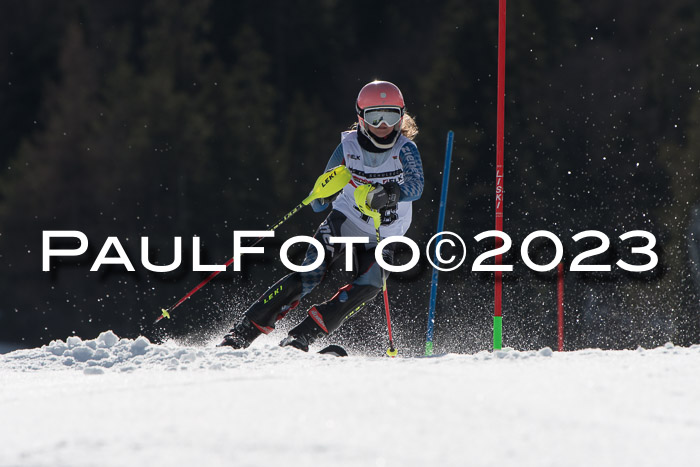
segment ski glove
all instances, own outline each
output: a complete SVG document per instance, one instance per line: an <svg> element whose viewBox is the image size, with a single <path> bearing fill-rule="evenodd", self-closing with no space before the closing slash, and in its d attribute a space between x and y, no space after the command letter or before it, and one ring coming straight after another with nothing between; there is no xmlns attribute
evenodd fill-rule
<svg viewBox="0 0 700 467"><path fill-rule="evenodd" d="M396 206L398 202L400 194L400 187L398 183L394 181L390 181L382 185L375 184L375 189L369 192L366 199L366 203L371 209L379 211L392 208Z"/></svg>
<svg viewBox="0 0 700 467"><path fill-rule="evenodd" d="M330 204L337 199L337 198L343 190L341 190L328 197L324 198L320 198L318 201L323 204L325 205L329 205Z"/></svg>

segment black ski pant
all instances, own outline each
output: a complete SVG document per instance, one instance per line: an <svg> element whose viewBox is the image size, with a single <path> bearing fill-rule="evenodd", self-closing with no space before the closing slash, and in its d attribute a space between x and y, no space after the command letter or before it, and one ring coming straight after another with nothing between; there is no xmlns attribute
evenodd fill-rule
<svg viewBox="0 0 700 467"><path fill-rule="evenodd" d="M355 276L353 282L340 288L335 295L325 302L312 306L305 321L311 321L326 334L330 334L340 326L344 320L350 317L376 296L382 287L382 274L388 275L388 272L381 269L375 260L376 236L371 236L364 233L341 213L333 210L319 227L313 237L323 245L326 257L320 266L310 272L294 272L284 277L270 287L246 312L247 318L262 332L266 334L274 330L276 321L280 320L323 280L330 266L339 259L345 260L345 244L330 244L330 237L352 236L368 238L369 244L357 244L353 246L353 269ZM311 244L307 250L303 265L312 264L317 258L317 251ZM389 247L383 250L384 260L391 265L393 258L393 250Z"/></svg>

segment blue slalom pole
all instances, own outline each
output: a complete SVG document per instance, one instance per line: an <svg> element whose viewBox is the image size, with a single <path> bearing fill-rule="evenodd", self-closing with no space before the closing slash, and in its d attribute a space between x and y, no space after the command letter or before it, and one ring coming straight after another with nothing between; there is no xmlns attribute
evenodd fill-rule
<svg viewBox="0 0 700 467"><path fill-rule="evenodd" d="M447 137L441 196L439 208L439 215L437 231L438 233L443 231L445 218L446 204L447 197L454 133L450 130ZM433 266L432 278L427 331L426 336L425 355L429 356L433 354L433 336L436 304L438 280L438 269ZM434 264L437 264L437 248L433 258ZM441 235L436 238L436 245L438 245L442 237Z"/></svg>

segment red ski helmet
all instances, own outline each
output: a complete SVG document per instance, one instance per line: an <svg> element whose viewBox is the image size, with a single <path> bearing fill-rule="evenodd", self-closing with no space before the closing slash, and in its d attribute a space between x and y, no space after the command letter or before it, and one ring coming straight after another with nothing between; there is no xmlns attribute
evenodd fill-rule
<svg viewBox="0 0 700 467"><path fill-rule="evenodd" d="M397 86L387 81L374 81L365 85L359 92L356 102L356 110L358 117L358 126L361 132L377 147L381 149L390 149L395 143L400 133L405 107L404 99L401 92ZM383 123L394 127L394 131L387 137L389 141L381 140L370 132L367 126L378 127Z"/></svg>

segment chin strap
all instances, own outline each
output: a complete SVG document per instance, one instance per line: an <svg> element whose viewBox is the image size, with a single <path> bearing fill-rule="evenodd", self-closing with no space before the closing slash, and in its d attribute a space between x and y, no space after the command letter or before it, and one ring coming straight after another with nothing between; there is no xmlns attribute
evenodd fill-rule
<svg viewBox="0 0 700 467"><path fill-rule="evenodd" d="M376 148L383 150L387 150L392 148L398 139L400 133L400 129L394 128L393 132L388 135L384 138L378 138L371 133L371 131L367 130L364 123L360 123L361 134L367 138Z"/></svg>

